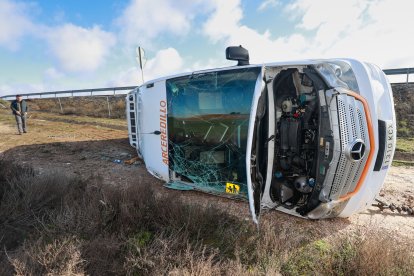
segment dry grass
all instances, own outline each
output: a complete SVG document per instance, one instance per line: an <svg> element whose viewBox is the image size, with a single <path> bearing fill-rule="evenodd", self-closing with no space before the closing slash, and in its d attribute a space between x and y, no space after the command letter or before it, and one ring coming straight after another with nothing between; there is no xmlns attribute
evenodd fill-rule
<svg viewBox="0 0 414 276"><path fill-rule="evenodd" d="M10 105L10 102L6 101L7 100L0 99L0 109L8 109Z"/></svg>
<svg viewBox="0 0 414 276"><path fill-rule="evenodd" d="M414 84L410 83L411 84L392 84L393 95L394 94L395 109L397 120L397 137L412 137L414 134L414 123L413 119L414 113Z"/></svg>
<svg viewBox="0 0 414 276"><path fill-rule="evenodd" d="M283 264L282 269L284 275L300 275L304 272L315 275L411 275L414 270L413 246L412 239L406 243L396 241L395 236L388 233L372 229L360 229L352 236L345 236L333 241L317 240L304 246L291 255L289 260Z"/></svg>
<svg viewBox="0 0 414 276"><path fill-rule="evenodd" d="M185 204L171 194L167 195L156 194L151 188L151 183L143 183L138 180L121 188L104 185L99 177L84 179L70 177L58 172L40 175L29 168L22 167L6 160L0 160L0 248L0 275L197 275L396 275L407 275L414 271L413 250L413 241L409 240L403 245L390 236L372 229L366 229L354 235L330 240L304 229L287 229L281 226L264 223L259 231L250 223L239 219L213 207Z"/></svg>
<svg viewBox="0 0 414 276"><path fill-rule="evenodd" d="M20 252L14 257L9 258L10 263L14 269L15 274L20 276L29 275L65 275L69 276L80 275L85 275L85 261L81 256L81 243L76 237L68 237L60 239L56 239L50 242L39 240L32 242L24 243Z"/></svg>
<svg viewBox="0 0 414 276"><path fill-rule="evenodd" d="M107 97L101 97L94 96L90 97L75 97L61 98L62 111L58 99L53 98L49 99L42 99L30 100L29 107L33 110L38 110L38 111L55 113L67 115L76 115L98 117L107 118L109 117ZM125 118L125 95L119 96L108 96L110 112L110 118Z"/></svg>

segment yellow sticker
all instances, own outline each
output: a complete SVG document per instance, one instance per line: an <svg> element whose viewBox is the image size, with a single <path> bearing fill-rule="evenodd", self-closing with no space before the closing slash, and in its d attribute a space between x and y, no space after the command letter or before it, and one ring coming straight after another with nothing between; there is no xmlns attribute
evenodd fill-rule
<svg viewBox="0 0 414 276"><path fill-rule="evenodd" d="M236 184L227 182L226 185L226 193L235 194L239 194L240 188L240 186Z"/></svg>

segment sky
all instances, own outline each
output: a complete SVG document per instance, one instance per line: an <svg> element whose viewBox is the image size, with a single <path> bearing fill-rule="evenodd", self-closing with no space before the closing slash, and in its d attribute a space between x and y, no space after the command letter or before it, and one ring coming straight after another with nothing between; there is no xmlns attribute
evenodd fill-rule
<svg viewBox="0 0 414 276"><path fill-rule="evenodd" d="M147 60L144 69L144 80L190 71L234 65L235 61L226 61L225 56L226 46L241 45L249 50L251 63L256 63L308 59L347 57L356 58L376 64L384 69L407 67L414 67L414 0L291 0L207 0L111 0L90 1L80 0L54 0L22 1L0 0L0 95L62 90L119 86L134 86L142 83L141 73L136 60L136 46L144 47Z"/></svg>

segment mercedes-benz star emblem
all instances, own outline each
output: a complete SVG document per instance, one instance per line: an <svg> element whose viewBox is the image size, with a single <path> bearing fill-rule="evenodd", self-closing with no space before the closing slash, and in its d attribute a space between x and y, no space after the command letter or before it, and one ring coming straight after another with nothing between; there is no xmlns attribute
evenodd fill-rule
<svg viewBox="0 0 414 276"><path fill-rule="evenodd" d="M347 147L346 154L349 159L353 161L360 161L364 156L366 147L363 141L359 139L358 139L354 141Z"/></svg>

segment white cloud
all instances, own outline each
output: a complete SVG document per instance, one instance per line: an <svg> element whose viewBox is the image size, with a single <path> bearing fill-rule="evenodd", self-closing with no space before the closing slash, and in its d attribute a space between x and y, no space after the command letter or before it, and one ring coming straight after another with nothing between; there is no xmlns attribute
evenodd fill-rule
<svg viewBox="0 0 414 276"><path fill-rule="evenodd" d="M165 0L132 0L123 12L121 16L115 21L120 30L124 41L129 45L144 45L151 44L151 40L163 33L168 33L180 36L185 34L190 30L191 24L191 20L196 16L197 10L202 9L201 0L188 1L184 0L173 1Z"/></svg>
<svg viewBox="0 0 414 276"><path fill-rule="evenodd" d="M209 69L214 68L226 67L230 66L234 66L235 62L234 61L230 61L223 58L217 59L211 58L206 61L198 61L194 63L187 69L184 70L187 71L197 71Z"/></svg>
<svg viewBox="0 0 414 276"><path fill-rule="evenodd" d="M214 11L204 25L204 32L213 42L224 41L226 46L233 45L241 45L249 50L251 61L255 63L275 60L296 58L297 53L303 52L306 47L305 39L301 34L296 34L286 37L280 37L273 40L270 36L270 31L265 31L264 33L260 33L253 29L240 23L243 16L240 0L234 0L228 1L216 0Z"/></svg>
<svg viewBox="0 0 414 276"><path fill-rule="evenodd" d="M331 45L351 35L362 28L367 23L363 16L365 11L371 2L355 0L341 1L329 1L329 2L317 0L313 1L307 0L298 0L286 8L286 10L299 17L301 16L301 20L297 27L300 29L309 30L316 30L316 34L313 39L314 45L323 51L329 49Z"/></svg>
<svg viewBox="0 0 414 276"><path fill-rule="evenodd" d="M158 51L155 56L147 61L144 67L144 80L147 81L152 80L157 78L179 73L183 71L183 59L176 49L172 48L168 48ZM107 83L108 86L131 86L138 85L142 84L142 79L141 70L136 67L130 67L130 68L117 74L114 78Z"/></svg>
<svg viewBox="0 0 414 276"><path fill-rule="evenodd" d="M51 80L60 79L65 76L64 75L64 74L55 68L53 67L49 67L51 68L46 69L44 73L44 76L46 80Z"/></svg>
<svg viewBox="0 0 414 276"><path fill-rule="evenodd" d="M141 79L141 73L138 69L137 67L132 67L124 71L118 73L116 77L115 77L107 83L108 88L109 87L128 86L137 86L142 82Z"/></svg>
<svg viewBox="0 0 414 276"><path fill-rule="evenodd" d="M241 23L243 15L240 0L224 1L214 0L215 7L213 12L204 25L204 33L214 42L219 42L229 45L243 45L248 49L253 62L263 62L294 59L315 58L352 57L372 62L384 67L395 67L412 66L414 62L414 52L412 48L414 41L410 36L414 22L414 17L410 14L414 7L414 2L407 0L396 1L388 0L364 1L355 0L345 1L297 0L285 8L285 13L294 19L299 20L295 27L296 31L289 35L273 38L269 30L261 33ZM307 32L307 37L303 34ZM308 35L313 33L313 37Z"/></svg>
<svg viewBox="0 0 414 276"><path fill-rule="evenodd" d="M4 84L0 85L0 96L10 95L13 94L17 94L11 89L13 88L9 85L7 84Z"/></svg>
<svg viewBox="0 0 414 276"><path fill-rule="evenodd" d="M4 84L0 85L0 96L11 95L21 94L38 92L45 91L45 86L41 83L32 83L20 82L18 83Z"/></svg>
<svg viewBox="0 0 414 276"><path fill-rule="evenodd" d="M141 82L141 75L138 69L129 65L124 66L124 71L113 73L113 79L84 73L95 71L103 66L108 59L117 65L104 72L116 71L120 64L128 59L134 59L131 46L139 44L151 53L161 48L144 68L146 80L188 70L196 70L232 64L221 57L225 47L231 45L242 45L249 50L252 63L310 58L352 57L376 63L384 68L414 66L414 52L412 48L414 40L411 36L414 19L410 12L414 9L414 2L407 0L373 0L369 1L351 0L347 1L295 0L286 4L279 0L259 0L253 10L243 10L241 0L214 0L208 1L196 0L192 1L184 0L171 1L167 0L131 0L119 18L115 20L118 33L111 33L98 26L84 27L63 23L64 17L56 20L59 26L46 26L32 20L34 14L29 14L29 8L37 6L26 2L13 2L9 0L0 0L0 47L17 51L23 39L36 37L36 46L47 45L49 60L43 78L46 89L61 83L63 88L72 88L75 84L80 86L110 83L114 85L135 85ZM267 31L259 31L244 23L243 13L247 13L251 16L265 16L259 12L275 6L291 19L292 33L285 35L278 35L278 27L270 24ZM213 47L221 49L219 54L209 59L200 55L208 47ZM183 44L192 37L199 39L200 32L205 35L205 40L194 45L204 44L201 49L194 49L193 43ZM8 83L9 87L2 84L1 90L24 87L32 92L40 87ZM125 56L117 56L113 52L116 40L120 42L117 46L126 45ZM195 61L193 65L187 64L174 45L178 45L189 59ZM117 53L122 52L117 48Z"/></svg>
<svg viewBox="0 0 414 276"><path fill-rule="evenodd" d="M23 36L29 33L33 30L34 26L28 16L27 11L30 5L25 4L21 3L15 3L11 1L5 0L0 0L0 45L10 50L16 50L20 47L20 42Z"/></svg>
<svg viewBox="0 0 414 276"><path fill-rule="evenodd" d="M111 49L115 44L116 39L114 35L101 29L98 25L91 28L84 28L71 24L66 24L55 28L51 28L46 36L46 38L52 53L57 59L61 68L66 71L73 72L88 72L96 70L99 66L103 64Z"/></svg>
<svg viewBox="0 0 414 276"><path fill-rule="evenodd" d="M106 57L109 56L109 51L115 44L115 35L109 32L103 30L98 26L94 26L90 28L85 28L69 23L58 26L47 26L31 20L29 11L33 13L33 9L38 7L32 3L13 2L8 0L0 0L0 45L10 50L18 50L22 40L31 37L42 43L46 43L49 46L50 52L56 59L58 63L55 66L62 70L70 72L89 72L95 70L104 63ZM47 77L52 77L54 71L45 72Z"/></svg>
<svg viewBox="0 0 414 276"><path fill-rule="evenodd" d="M265 0L259 5L258 10L258 11L262 11L268 9L268 8L272 8L278 6L280 4L279 1L280 0Z"/></svg>
<svg viewBox="0 0 414 276"><path fill-rule="evenodd" d="M293 6L292 12L296 11L299 16L303 14L302 19L297 27L309 30L316 29L316 36L310 41L314 46L310 48L309 53L313 52L322 56L349 56L373 62L385 67L401 67L414 65L414 54L412 47L414 40L410 36L414 22L414 17L410 14L414 7L414 3L408 0L394 1L390 0L364 1L353 0L349 1L331 1L299 0ZM323 9L323 13L319 12Z"/></svg>
<svg viewBox="0 0 414 276"><path fill-rule="evenodd" d="M144 68L144 74L145 80L155 79L156 78L166 76L171 74L175 74L183 70L183 60L181 56L176 49L172 48L162 49L162 50L158 51L154 58L148 60Z"/></svg>
<svg viewBox="0 0 414 276"><path fill-rule="evenodd" d="M227 38L237 31L240 26L239 22L243 16L243 12L239 0L230 0L226 1L220 0L215 0L211 2L214 10L209 18L204 25L203 29L210 39L214 42Z"/></svg>

